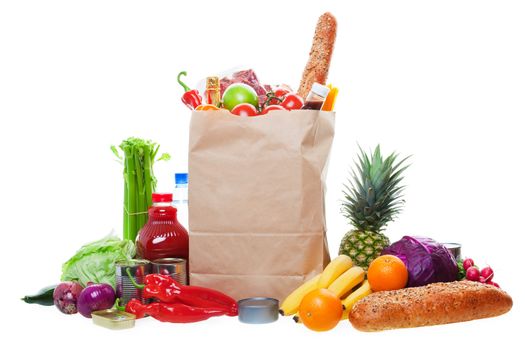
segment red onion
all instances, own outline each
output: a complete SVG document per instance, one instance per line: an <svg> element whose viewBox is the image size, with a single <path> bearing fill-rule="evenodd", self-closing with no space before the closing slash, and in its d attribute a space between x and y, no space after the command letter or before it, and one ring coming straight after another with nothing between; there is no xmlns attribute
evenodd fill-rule
<svg viewBox="0 0 525 350"><path fill-rule="evenodd" d="M84 316L84 317L91 318L91 312L100 310L109 309L114 305L116 297L115 293L112 287L108 284L101 283L103 284L92 284L83 289L78 298L77 305L78 312Z"/></svg>
<svg viewBox="0 0 525 350"><path fill-rule="evenodd" d="M63 313L68 314L73 314L77 313L77 300L82 290L82 286L78 283L74 282L61 282L55 289L53 293L53 298L55 306Z"/></svg>

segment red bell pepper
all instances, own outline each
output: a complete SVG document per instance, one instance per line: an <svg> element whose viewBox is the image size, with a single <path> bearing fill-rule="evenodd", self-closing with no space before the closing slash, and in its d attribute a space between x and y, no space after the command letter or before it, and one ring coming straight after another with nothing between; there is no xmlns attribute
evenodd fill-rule
<svg viewBox="0 0 525 350"><path fill-rule="evenodd" d="M180 77L182 75L186 76L188 74L184 71L183 71L178 74L177 79L178 83L183 87L185 91L181 99L183 103L187 106L192 110L193 110L198 106L202 104L202 98L199 94L198 90L195 89L191 90L186 84L182 82Z"/></svg>

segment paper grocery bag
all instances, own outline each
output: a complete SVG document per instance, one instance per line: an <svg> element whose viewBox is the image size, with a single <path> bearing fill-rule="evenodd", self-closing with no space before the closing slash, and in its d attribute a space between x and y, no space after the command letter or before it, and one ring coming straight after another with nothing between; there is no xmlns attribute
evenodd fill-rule
<svg viewBox="0 0 525 350"><path fill-rule="evenodd" d="M252 297L272 297L281 301L293 290L306 280L321 272L329 261L326 234L324 199L324 183L334 132L335 113L308 110L276 111L261 117L237 117L223 110L220 111L194 111L191 119L189 145L189 217L190 247L189 254L190 284L217 289L237 299Z"/></svg>

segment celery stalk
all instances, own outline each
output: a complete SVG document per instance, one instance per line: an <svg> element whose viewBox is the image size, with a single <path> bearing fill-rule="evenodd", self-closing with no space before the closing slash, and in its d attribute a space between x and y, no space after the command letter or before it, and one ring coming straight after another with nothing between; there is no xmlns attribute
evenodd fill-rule
<svg viewBox="0 0 525 350"><path fill-rule="evenodd" d="M153 166L159 147L156 143L136 138L128 138L121 143L120 148L125 156L121 157L115 146L111 147L112 151L124 165L124 202L123 225L123 238L134 242L139 231L147 221L147 210L152 204L152 194L156 188L156 179L153 173ZM169 154L164 154L156 160L170 160Z"/></svg>
<svg viewBox="0 0 525 350"><path fill-rule="evenodd" d="M128 227L128 231L124 233L124 238L134 241L137 233L138 232L137 227L136 217L137 209L137 189L137 183L135 165L135 148L134 144L125 144L122 148L125 153L126 164L125 169L126 169L128 198L127 203L124 203L125 209L127 216Z"/></svg>
<svg viewBox="0 0 525 350"><path fill-rule="evenodd" d="M143 227L146 221L147 214L143 214L147 211L146 202L144 176L144 147L141 145L137 145L134 154L135 168L137 188L136 203L136 224L139 229Z"/></svg>

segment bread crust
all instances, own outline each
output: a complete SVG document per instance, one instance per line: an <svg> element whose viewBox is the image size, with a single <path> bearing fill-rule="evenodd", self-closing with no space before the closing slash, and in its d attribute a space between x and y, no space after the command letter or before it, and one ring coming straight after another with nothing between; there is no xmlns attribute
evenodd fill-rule
<svg viewBox="0 0 525 350"><path fill-rule="evenodd" d="M349 314L349 320L356 329L369 332L400 328L407 328L452 323L497 316L508 312L512 307L512 298L505 292L493 286L476 282L466 281L445 283L436 283L421 287L408 288L400 290L374 293L356 303Z"/></svg>
<svg viewBox="0 0 525 350"><path fill-rule="evenodd" d="M328 74L336 36L337 24L335 17L332 14L327 12L322 15L319 19L316 27L311 49L309 59L304 70L297 94L304 98L305 98L309 92L314 82L316 82L325 85Z"/></svg>

